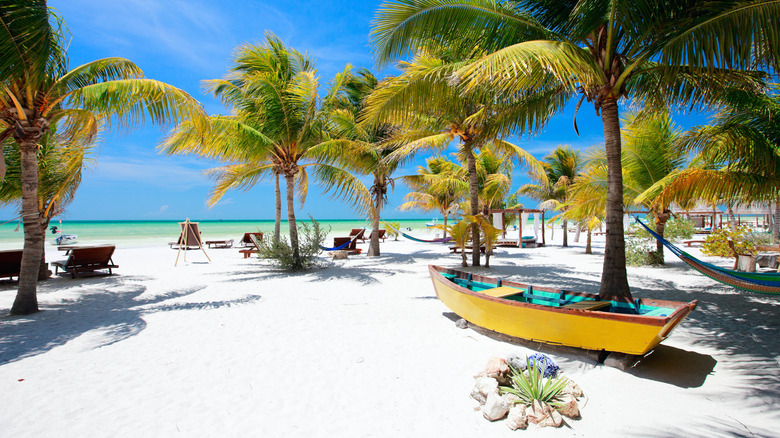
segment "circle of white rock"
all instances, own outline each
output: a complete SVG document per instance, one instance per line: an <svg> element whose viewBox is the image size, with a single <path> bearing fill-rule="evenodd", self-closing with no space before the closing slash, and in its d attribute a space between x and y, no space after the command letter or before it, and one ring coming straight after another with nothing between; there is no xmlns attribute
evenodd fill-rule
<svg viewBox="0 0 780 438"><path fill-rule="evenodd" d="M580 418L580 413L578 401L584 394L580 387L573 381L564 376L558 376L559 379L566 379L566 385L559 395L558 406L553 406L535 399L532 404L522 403L519 397L510 393L501 393L500 386L510 386L510 364L519 372L525 372L527 358L518 354L513 354L506 358L490 357L484 371L475 376L475 385L470 394L479 404L484 417L490 421L505 419L505 423L511 430L526 429L529 424L535 424L540 427L560 427L563 423L563 417L575 420Z"/></svg>

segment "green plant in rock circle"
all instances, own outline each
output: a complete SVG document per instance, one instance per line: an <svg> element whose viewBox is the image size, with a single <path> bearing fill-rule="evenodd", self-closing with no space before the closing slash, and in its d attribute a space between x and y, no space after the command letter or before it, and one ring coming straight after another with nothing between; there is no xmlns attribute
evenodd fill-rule
<svg viewBox="0 0 780 438"><path fill-rule="evenodd" d="M567 379L554 377L544 378L544 364L537 361L532 362L526 357L527 371L518 370L511 366L510 381L510 387L501 386L501 393L508 393L516 395L520 399L520 403L527 404L532 404L534 400L538 400L542 402L555 407L560 405L560 396L567 384Z"/></svg>

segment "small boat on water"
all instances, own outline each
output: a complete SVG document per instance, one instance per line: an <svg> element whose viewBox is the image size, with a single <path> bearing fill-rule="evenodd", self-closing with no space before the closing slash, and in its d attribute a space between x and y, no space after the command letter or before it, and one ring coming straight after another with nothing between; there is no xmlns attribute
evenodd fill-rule
<svg viewBox="0 0 780 438"><path fill-rule="evenodd" d="M599 295L539 287L477 275L429 264L429 272L438 298L455 313L475 325L500 333L528 340L594 350L600 350L637 355L644 355L669 336L672 331L697 305L697 300L688 303L662 300L638 299L633 303L625 303L600 299Z"/></svg>
<svg viewBox="0 0 780 438"><path fill-rule="evenodd" d="M56 235L59 234L54 240L54 243L58 246L67 245L72 244L77 242L78 235L74 234L63 234L62 230L61 230L56 226L51 226L51 233Z"/></svg>
<svg viewBox="0 0 780 438"><path fill-rule="evenodd" d="M78 235L72 234L63 234L55 238L55 244L59 246L65 245L72 244L77 242Z"/></svg>
<svg viewBox="0 0 780 438"><path fill-rule="evenodd" d="M425 224L428 227L433 227L437 225L438 225L438 219L435 218Z"/></svg>

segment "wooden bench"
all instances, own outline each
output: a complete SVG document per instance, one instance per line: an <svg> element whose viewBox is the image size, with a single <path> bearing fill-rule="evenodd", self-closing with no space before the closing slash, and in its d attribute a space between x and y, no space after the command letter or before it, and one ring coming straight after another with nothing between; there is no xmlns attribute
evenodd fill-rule
<svg viewBox="0 0 780 438"><path fill-rule="evenodd" d="M8 250L0 251L0 277L7 277L11 279L15 276L18 278L20 273L21 263L23 252L20 248L19 250Z"/></svg>
<svg viewBox="0 0 780 438"><path fill-rule="evenodd" d="M67 260L51 262L55 269L55 275L58 274L58 270L61 269L66 273L70 274L73 279L78 274L89 273L93 273L98 270L108 269L108 274L103 275L112 275L112 269L120 267L112 262L112 256L115 249L115 245L108 245L104 246L71 247Z"/></svg>
<svg viewBox="0 0 780 438"><path fill-rule="evenodd" d="M695 243L698 244L702 244L706 242L703 240L687 240L683 242L687 247L691 247L691 245Z"/></svg>

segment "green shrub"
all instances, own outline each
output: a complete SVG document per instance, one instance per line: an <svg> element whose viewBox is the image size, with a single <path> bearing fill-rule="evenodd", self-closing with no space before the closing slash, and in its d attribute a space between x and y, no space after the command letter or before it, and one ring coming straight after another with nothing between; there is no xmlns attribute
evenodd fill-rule
<svg viewBox="0 0 780 438"><path fill-rule="evenodd" d="M311 218L311 226L304 222L298 222L299 250L299 256L296 258L293 253L293 249L286 236L280 236L276 242L273 236L264 237L260 244L258 252L259 257L263 259L269 260L284 270L288 270L292 271L309 269L318 266L318 261L317 257L322 251L322 247L330 228L323 230L318 222Z"/></svg>
<svg viewBox="0 0 780 438"><path fill-rule="evenodd" d="M705 255L731 258L735 256L727 241L733 241L736 251L740 254L747 254L754 255L756 252L756 245L770 244L771 238L770 233L759 231L755 231L748 227L742 226L733 230L726 228L717 230L711 234L705 239L702 250Z"/></svg>
<svg viewBox="0 0 780 438"><path fill-rule="evenodd" d="M627 231L626 242L626 264L633 266L645 266L659 263L655 252L657 248L656 240L645 228L638 224L632 224ZM693 224L689 221L683 218L673 218L667 221L664 232L664 238L672 243L684 239L690 239L693 235L695 231ZM648 221L648 226L654 229L654 221Z"/></svg>

